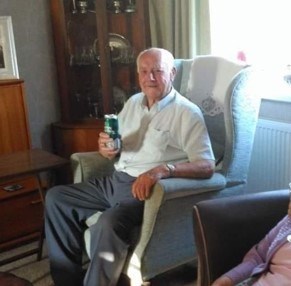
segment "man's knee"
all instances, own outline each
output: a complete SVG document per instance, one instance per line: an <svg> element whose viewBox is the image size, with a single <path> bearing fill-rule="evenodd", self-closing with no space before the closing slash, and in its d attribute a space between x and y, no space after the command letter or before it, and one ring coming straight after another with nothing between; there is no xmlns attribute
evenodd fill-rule
<svg viewBox="0 0 291 286"><path fill-rule="evenodd" d="M55 186L53 187L47 191L45 198L45 204L48 209L51 206L55 205L56 202L61 202L62 198L61 200L62 195L61 190L61 186Z"/></svg>

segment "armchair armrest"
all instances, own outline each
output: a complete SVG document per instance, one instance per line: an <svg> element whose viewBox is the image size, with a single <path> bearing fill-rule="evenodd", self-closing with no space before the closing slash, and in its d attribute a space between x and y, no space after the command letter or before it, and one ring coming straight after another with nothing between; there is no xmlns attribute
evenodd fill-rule
<svg viewBox="0 0 291 286"><path fill-rule="evenodd" d="M198 285L209 285L217 278L241 262L243 257L250 248L261 240L279 221L287 212L289 197L288 190L279 190L232 197L205 201L197 203L194 207L193 215L194 221L194 233L198 254Z"/></svg>
<svg viewBox="0 0 291 286"><path fill-rule="evenodd" d="M76 183L82 182L94 177L101 177L109 174L113 172L114 168L114 160L110 160L104 157L98 152L84 152L76 153L72 154L70 160L71 160L71 164L73 175L73 182Z"/></svg>
<svg viewBox="0 0 291 286"><path fill-rule="evenodd" d="M151 197L145 201L143 222L141 228L141 235L137 244L130 262L138 268L142 267L142 260L145 259L147 247L152 237L153 233L157 233L160 231L156 224L157 218L161 209L165 207L169 201L174 201L176 208L169 207L174 212L178 210L180 214L186 211L185 217L188 217L188 210L179 210L179 200L189 196L192 207L195 202L196 198L201 199L206 194L211 196L211 193L215 191L221 190L225 187L226 183L225 177L219 173L215 173L210 179L193 179L173 178L163 179L158 182L154 187ZM161 234L164 236L172 237L170 232ZM168 224L172 224L172 220L169 220ZM174 213L171 213L171 215L178 216ZM148 273L151 271L144 271ZM172 230L176 232L178 230ZM164 248L167 249L166 245ZM164 223L167 223L163 220Z"/></svg>

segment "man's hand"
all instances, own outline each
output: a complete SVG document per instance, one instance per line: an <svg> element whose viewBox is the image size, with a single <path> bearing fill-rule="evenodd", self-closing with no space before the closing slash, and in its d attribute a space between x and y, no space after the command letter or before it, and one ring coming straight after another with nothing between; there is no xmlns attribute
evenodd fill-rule
<svg viewBox="0 0 291 286"><path fill-rule="evenodd" d="M111 160L112 159L116 157L116 155L121 151L118 149L116 150L110 147L107 147L106 144L113 141L113 140L108 134L104 132L100 132L99 135L98 144L99 148L99 152L102 156Z"/></svg>
<svg viewBox="0 0 291 286"><path fill-rule="evenodd" d="M133 197L142 200L148 199L151 193L151 192L154 185L159 179L163 178L167 178L169 175L169 170L164 166L166 165L160 165L138 176L132 186L132 193Z"/></svg>

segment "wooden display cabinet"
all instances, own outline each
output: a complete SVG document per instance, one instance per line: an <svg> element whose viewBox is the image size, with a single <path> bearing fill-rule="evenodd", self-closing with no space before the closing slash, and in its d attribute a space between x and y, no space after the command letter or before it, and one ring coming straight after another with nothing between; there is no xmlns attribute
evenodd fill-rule
<svg viewBox="0 0 291 286"><path fill-rule="evenodd" d="M84 124L70 123L66 123L60 122L54 124L54 143L55 147L59 154L68 159L72 153L79 152L94 151L98 150L98 141L99 133L104 130L104 126L103 120L100 119L95 122Z"/></svg>
<svg viewBox="0 0 291 286"><path fill-rule="evenodd" d="M4 250L12 248L23 243L38 239L41 231L43 218L43 208L37 187L37 183L34 177L28 176L23 178L15 180L9 180L0 181L0 252ZM28 121L23 80L0 80L0 154L10 154L19 151L27 150L31 148L30 134ZM18 183L22 188L13 192L7 192L4 188Z"/></svg>
<svg viewBox="0 0 291 286"><path fill-rule="evenodd" d="M0 226L0 230L1 234L0 239L0 252L7 250L28 242L39 239L40 237L43 224L43 207L39 192L37 188L37 183L35 177L28 177L7 181L0 183L0 213L1 217ZM16 184L17 184L23 187L17 191L11 192L5 191L4 188Z"/></svg>
<svg viewBox="0 0 291 286"><path fill-rule="evenodd" d="M27 115L27 109L25 100L24 83L22 80L0 80L0 148L0 154L5 154L13 152L18 151L29 149L31 145L29 131Z"/></svg>
<svg viewBox="0 0 291 286"><path fill-rule="evenodd" d="M55 45L56 58L58 71L59 90L61 105L61 121L53 125L53 130L56 152L67 157L73 152L97 150L96 137L103 128L103 114L118 113L129 96L139 90L135 61L139 52L150 46L150 38L148 12L148 0L51 0L51 12ZM92 133L95 128L96 133Z"/></svg>

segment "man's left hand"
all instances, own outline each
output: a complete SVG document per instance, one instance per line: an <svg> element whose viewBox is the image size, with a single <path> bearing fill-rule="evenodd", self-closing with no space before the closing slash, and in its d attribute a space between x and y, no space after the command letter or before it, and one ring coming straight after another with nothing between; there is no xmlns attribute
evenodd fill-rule
<svg viewBox="0 0 291 286"><path fill-rule="evenodd" d="M137 177L136 181L133 183L132 188L132 192L133 196L139 200L144 200L148 198L150 196L152 188L157 181L158 179L152 174L149 173L151 172L146 172Z"/></svg>
<svg viewBox="0 0 291 286"><path fill-rule="evenodd" d="M144 200L148 198L151 194L152 189L154 185L159 179L168 177L168 169L164 166L166 165L160 165L138 176L136 180L133 184L132 187L132 191L133 197L139 200Z"/></svg>

